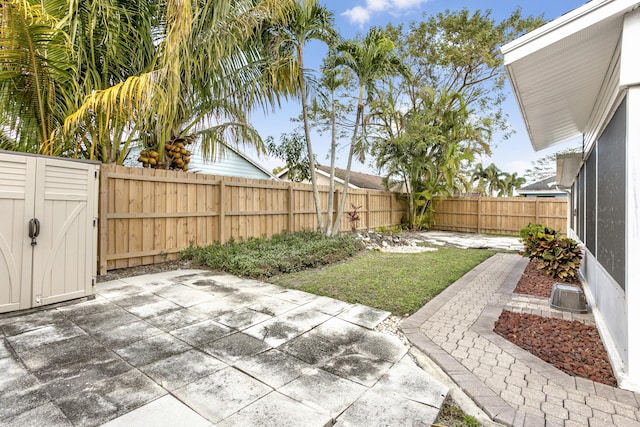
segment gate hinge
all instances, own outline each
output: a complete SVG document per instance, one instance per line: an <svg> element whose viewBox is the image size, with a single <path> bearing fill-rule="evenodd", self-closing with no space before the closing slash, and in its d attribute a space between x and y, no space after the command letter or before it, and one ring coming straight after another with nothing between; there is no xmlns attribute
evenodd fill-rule
<svg viewBox="0 0 640 427"><path fill-rule="evenodd" d="M93 222L93 227L96 227L97 225L97 220L98 220L97 218L93 218L92 224Z"/></svg>
<svg viewBox="0 0 640 427"><path fill-rule="evenodd" d="M92 282L92 287L95 287L96 285L96 279L97 278L93 277L92 278L91 284Z"/></svg>
<svg viewBox="0 0 640 427"><path fill-rule="evenodd" d="M94 173L94 178L97 179L98 179L98 170L95 170Z"/></svg>

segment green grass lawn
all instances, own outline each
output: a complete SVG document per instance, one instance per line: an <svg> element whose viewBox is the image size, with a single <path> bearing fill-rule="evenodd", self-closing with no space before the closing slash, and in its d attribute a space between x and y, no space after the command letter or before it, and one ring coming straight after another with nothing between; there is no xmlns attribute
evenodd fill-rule
<svg viewBox="0 0 640 427"><path fill-rule="evenodd" d="M470 270L496 253L495 251L453 248L445 247L433 252L413 254L391 253L370 251L362 253L345 261L319 268L271 277L268 282L353 303L358 303L388 311L398 315L410 314L415 312L449 285L457 280Z"/></svg>

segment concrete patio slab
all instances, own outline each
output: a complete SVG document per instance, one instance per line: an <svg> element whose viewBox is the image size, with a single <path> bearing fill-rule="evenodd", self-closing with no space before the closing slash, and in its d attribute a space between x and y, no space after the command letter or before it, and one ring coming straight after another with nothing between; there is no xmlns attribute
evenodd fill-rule
<svg viewBox="0 0 640 427"><path fill-rule="evenodd" d="M247 375L232 367L228 367L224 369L206 377L200 379L174 391L173 394L185 404L213 423L219 422L271 392L271 388Z"/></svg>
<svg viewBox="0 0 640 427"><path fill-rule="evenodd" d="M322 412L307 406L275 391L273 391L264 397L251 404L217 425L218 427L247 426L262 426L297 427L301 426L310 427L328 427L333 425L333 417L327 412ZM290 414L285 418L281 417L283 413Z"/></svg>
<svg viewBox="0 0 640 427"><path fill-rule="evenodd" d="M439 412L439 408L421 404L411 400L399 398L398 396L371 390L369 390L351 406L349 407L334 426L339 427L350 427L370 425L382 426L407 427L416 427L420 426L429 427L433 425L433 421L437 416Z"/></svg>
<svg viewBox="0 0 640 427"><path fill-rule="evenodd" d="M233 364L243 358L252 356L267 350L272 347L261 340L241 332L237 332L205 345L201 347L207 353L229 364Z"/></svg>
<svg viewBox="0 0 640 427"><path fill-rule="evenodd" d="M241 331L263 322L272 318L273 316L265 314L247 307L243 307L238 310L225 314L216 318L215 320L220 323L227 326Z"/></svg>
<svg viewBox="0 0 640 427"><path fill-rule="evenodd" d="M65 415L73 425L94 426L100 425L109 420L126 413L158 398L167 393L161 387L139 371L132 369L131 370L116 376L90 385L84 390L75 394L58 396L55 401Z"/></svg>
<svg viewBox="0 0 640 427"><path fill-rule="evenodd" d="M373 308L358 304L356 304L339 314L337 317L341 319L369 329L373 329L377 325L388 317L390 313L385 311Z"/></svg>
<svg viewBox="0 0 640 427"><path fill-rule="evenodd" d="M116 353L126 361L132 365L138 367L184 352L192 348L182 341L166 333L161 334L136 342L126 347L116 350Z"/></svg>
<svg viewBox="0 0 640 427"><path fill-rule="evenodd" d="M389 313L255 281L207 271L177 271L164 274L127 278L97 285L95 298L51 306L36 311L0 315L0 418L3 425L32 425L35 419L47 425L135 425L327 426L340 421L347 412L351 423L360 416L348 411L364 396L375 389L394 397L386 402L376 401L382 412L397 414L387 418L400 422L407 417L387 405L408 405L393 381L404 381L401 375L392 375L396 366L403 366L407 349L398 338L371 330ZM413 403L430 400L435 386L415 391ZM427 374L418 370L414 374L428 384L432 381ZM377 425L369 419L364 425Z"/></svg>
<svg viewBox="0 0 640 427"><path fill-rule="evenodd" d="M307 405L308 406L330 413L335 418L340 414L368 389L366 387L344 379L320 369L313 369L292 382L279 389L279 392Z"/></svg>
<svg viewBox="0 0 640 427"><path fill-rule="evenodd" d="M272 349L262 353L242 359L235 363L235 367L275 389L279 388L301 376L306 371L314 367L296 358L290 356L276 349Z"/></svg>
<svg viewBox="0 0 640 427"><path fill-rule="evenodd" d="M126 427L137 426L172 427L178 426L201 427L213 427L214 425L174 397L167 395L147 404L103 425L105 427Z"/></svg>
<svg viewBox="0 0 640 427"><path fill-rule="evenodd" d="M173 311L146 319L146 322L166 332L169 332L207 320L207 316L188 309L183 309L179 310Z"/></svg>
<svg viewBox="0 0 640 427"><path fill-rule="evenodd" d="M207 320L172 331L170 334L189 344L197 347L208 343L234 333L234 330L213 320Z"/></svg>
<svg viewBox="0 0 640 427"><path fill-rule="evenodd" d="M198 350L193 349L143 366L139 369L147 375L166 390L172 391L192 382L216 372L227 367L228 365L213 357Z"/></svg>

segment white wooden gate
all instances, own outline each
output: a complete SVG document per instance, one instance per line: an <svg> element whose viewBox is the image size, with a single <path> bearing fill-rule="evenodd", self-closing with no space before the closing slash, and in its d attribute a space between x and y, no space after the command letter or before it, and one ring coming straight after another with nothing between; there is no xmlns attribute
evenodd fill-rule
<svg viewBox="0 0 640 427"><path fill-rule="evenodd" d="M1 151L0 156L0 312L19 310L76 298L92 294L95 277L97 252L97 220L99 164L49 157L26 155Z"/></svg>

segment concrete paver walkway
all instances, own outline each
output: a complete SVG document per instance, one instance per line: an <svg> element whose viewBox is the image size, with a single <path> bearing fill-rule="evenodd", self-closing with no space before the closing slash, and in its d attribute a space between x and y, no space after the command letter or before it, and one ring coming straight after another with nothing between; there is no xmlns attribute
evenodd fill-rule
<svg viewBox="0 0 640 427"><path fill-rule="evenodd" d="M68 303L35 312L0 316L0 423L4 426L98 426L212 426L401 426L432 425L449 390L414 364L402 342L397 337L371 330L390 313L260 282L203 271L176 271L99 283L95 300Z"/></svg>
<svg viewBox="0 0 640 427"><path fill-rule="evenodd" d="M518 255L498 254L477 267L448 288L400 325L402 329L412 343L434 361L494 420L510 426L640 426L640 398L639 394L568 375L492 332L493 324L504 308L543 315L560 316L591 322L588 315L572 315L551 310L542 298L513 296L512 291L529 260Z"/></svg>

